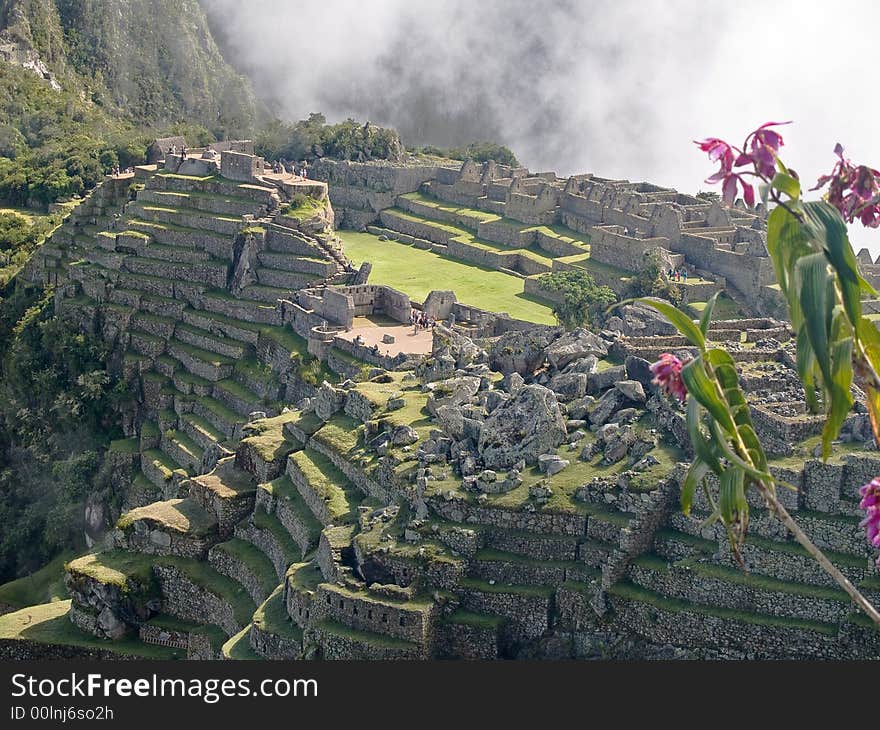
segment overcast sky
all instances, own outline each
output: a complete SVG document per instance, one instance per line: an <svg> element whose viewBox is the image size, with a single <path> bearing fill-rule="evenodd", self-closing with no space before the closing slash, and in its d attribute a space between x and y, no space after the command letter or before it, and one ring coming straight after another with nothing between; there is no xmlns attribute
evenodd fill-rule
<svg viewBox="0 0 880 730"><path fill-rule="evenodd" d="M690 192L709 188L701 182L713 169L690 140L716 135L738 142L751 129L768 120L794 120L785 131L784 160L809 181L832 168L834 143L841 141L854 161L880 166L880 141L875 133L878 102L873 86L875 34L880 18L880 2L795 0L719 2L712 0L352 0L201 0L233 61L253 78L257 91L285 118L298 119L320 110L333 122L350 116L398 127L407 144L453 145L475 140L503 141L531 170L554 170L561 175L583 172L652 182ZM866 246L880 255L880 233L852 228L854 247Z"/></svg>

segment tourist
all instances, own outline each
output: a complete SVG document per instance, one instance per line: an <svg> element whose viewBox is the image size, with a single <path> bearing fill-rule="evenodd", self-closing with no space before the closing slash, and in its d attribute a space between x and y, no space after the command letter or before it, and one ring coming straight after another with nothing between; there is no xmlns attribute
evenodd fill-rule
<svg viewBox="0 0 880 730"><path fill-rule="evenodd" d="M187 150L185 146L182 146L181 151L181 160L184 161L187 159Z"/></svg>
<svg viewBox="0 0 880 730"><path fill-rule="evenodd" d="M688 275L687 269L685 268L682 269L682 274L683 280L686 284L687 281Z"/></svg>

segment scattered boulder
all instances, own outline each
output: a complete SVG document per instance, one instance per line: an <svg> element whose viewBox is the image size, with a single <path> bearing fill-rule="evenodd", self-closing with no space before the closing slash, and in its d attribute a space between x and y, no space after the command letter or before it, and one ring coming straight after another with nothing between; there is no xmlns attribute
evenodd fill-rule
<svg viewBox="0 0 880 730"><path fill-rule="evenodd" d="M610 420L620 408L626 400L622 392L614 388L606 391L596 403L589 414L589 418L592 424L596 426L601 426Z"/></svg>
<svg viewBox="0 0 880 730"><path fill-rule="evenodd" d="M516 372L522 375L533 373L545 361L545 350L558 332L558 328L548 328L541 329L535 328L524 331L511 331L504 334L493 341L489 354L489 363L492 368L505 374Z"/></svg>
<svg viewBox="0 0 880 730"><path fill-rule="evenodd" d="M632 380L623 380L615 383L615 388L619 390L624 396L628 400L638 404L644 404L646 401L646 396L643 387L638 381Z"/></svg>
<svg viewBox="0 0 880 730"><path fill-rule="evenodd" d="M522 459L533 464L541 454L545 454L563 443L566 437L565 421L554 393L545 387L533 384L522 387L518 393L493 411L484 422L478 443L478 451L487 468L509 468Z"/></svg>
<svg viewBox="0 0 880 730"><path fill-rule="evenodd" d="M650 370L651 363L644 359L639 357L630 355L626 357L624 364L627 379L636 381L640 383L645 387L650 386L653 376Z"/></svg>
<svg viewBox="0 0 880 730"><path fill-rule="evenodd" d="M539 469L544 473L550 476L559 472L569 466L570 462L566 460L554 453L539 455L538 460Z"/></svg>
<svg viewBox="0 0 880 730"><path fill-rule="evenodd" d="M405 425L395 428L391 435L391 443L396 446L404 446L416 443L418 440L418 433L410 426Z"/></svg>
<svg viewBox="0 0 880 730"><path fill-rule="evenodd" d="M556 375L550 380L549 387L556 393L560 400L568 401L582 397L586 392L588 378L587 374L579 372L565 373Z"/></svg>
<svg viewBox="0 0 880 730"><path fill-rule="evenodd" d="M573 361L590 356L603 357L607 355L608 351L607 345L604 340L585 328L578 328L564 334L553 342L546 350L546 356L551 365L557 369L562 369Z"/></svg>
<svg viewBox="0 0 880 730"><path fill-rule="evenodd" d="M324 421L328 421L334 414L343 408L346 395L345 391L336 388L326 381L324 381L319 389L317 396L313 397L314 410L315 414Z"/></svg>
<svg viewBox="0 0 880 730"><path fill-rule="evenodd" d="M594 395L598 394L610 388L619 381L626 379L625 366L614 366L605 370L597 372L589 376L587 389L587 393Z"/></svg>

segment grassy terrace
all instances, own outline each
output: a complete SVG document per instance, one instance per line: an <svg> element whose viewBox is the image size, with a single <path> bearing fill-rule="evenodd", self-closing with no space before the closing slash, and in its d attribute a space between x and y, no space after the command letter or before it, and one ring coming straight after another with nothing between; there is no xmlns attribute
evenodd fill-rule
<svg viewBox="0 0 880 730"><path fill-rule="evenodd" d="M67 593L64 583L64 564L72 556L68 553L63 553L35 572L4 584L0 586L0 603L16 608L28 606L61 600L67 597Z"/></svg>
<svg viewBox="0 0 880 730"><path fill-rule="evenodd" d="M342 473L323 455L311 449L307 449L294 453L290 457L305 477L313 491L324 501L334 523L351 523L355 520L358 494Z"/></svg>
<svg viewBox="0 0 880 730"><path fill-rule="evenodd" d="M292 511L296 514L299 521L304 527L310 537L312 543L317 544L323 526L314 516L297 490L293 485L289 477L285 475L265 484L260 485L259 488L286 502Z"/></svg>
<svg viewBox="0 0 880 730"><path fill-rule="evenodd" d="M661 595L626 582L621 582L611 586L607 591L613 595L628 600L648 604L660 609L674 613L691 613L758 625L813 631L835 637L838 631L836 626L820 622L801 619L753 613L734 609L691 603Z"/></svg>
<svg viewBox="0 0 880 730"><path fill-rule="evenodd" d="M284 600L283 585L279 585L253 615L253 624L259 629L267 633L298 641L302 641L302 631L297 625L293 623L287 612Z"/></svg>
<svg viewBox="0 0 880 730"><path fill-rule="evenodd" d="M259 549L250 543L236 537L226 542L216 545L213 550L222 552L246 566L257 577L263 590L267 592L272 591L278 582L274 567L268 557Z"/></svg>
<svg viewBox="0 0 880 730"><path fill-rule="evenodd" d="M257 452L264 461L270 462L280 458L296 448L296 444L286 440L283 434L283 427L286 422L295 420L299 414L293 410L278 416L257 421L245 427L246 436L243 441Z"/></svg>
<svg viewBox="0 0 880 730"><path fill-rule="evenodd" d="M95 650L103 650L124 656L133 656L150 659L185 659L185 651L168 647L143 644L139 640L132 638L112 642L101 640L80 630L71 623L67 616L70 605L70 599L46 604L31 606L0 617L0 640L34 641L38 643L54 645L63 645Z"/></svg>
<svg viewBox="0 0 880 730"><path fill-rule="evenodd" d="M430 291L437 289L454 290L459 301L486 310L509 313L512 317L542 324L556 324L551 307L542 301L524 294L522 281L519 277L443 256L434 252L394 242L383 242L371 234L348 231L338 231L345 245L346 255L357 265L368 259L373 265L372 280L402 291L417 301L423 301Z"/></svg>

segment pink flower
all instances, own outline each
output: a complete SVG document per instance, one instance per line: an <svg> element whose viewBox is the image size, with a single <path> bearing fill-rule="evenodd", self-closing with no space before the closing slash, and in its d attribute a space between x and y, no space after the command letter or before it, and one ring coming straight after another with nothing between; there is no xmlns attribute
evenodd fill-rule
<svg viewBox="0 0 880 730"><path fill-rule="evenodd" d="M725 205L730 206L734 203L739 185L743 187L743 198L748 206L754 206L755 195L753 186L744 179L744 175L754 175L769 181L776 173L776 156L783 143L782 135L770 128L790 123L767 122L747 136L743 149L741 150L718 138L708 138L700 142L695 142L703 152L707 152L711 160L719 163L719 170L705 181L710 184L722 182L722 200ZM735 173L734 168L743 167L751 164L755 172L747 173ZM749 152L744 151L749 147Z"/></svg>
<svg viewBox="0 0 880 730"><path fill-rule="evenodd" d="M839 159L831 173L820 177L812 191L829 184L826 200L836 208L847 222L853 222L857 217L864 226L874 228L880 227L880 172L864 165L857 166L843 156L843 148L838 142L834 151Z"/></svg>
<svg viewBox="0 0 880 730"><path fill-rule="evenodd" d="M866 517L860 524L866 531L868 542L880 550L880 478L874 478L870 483L861 487L859 493L862 498L858 507L866 511ZM880 557L876 563L880 568Z"/></svg>
<svg viewBox="0 0 880 730"><path fill-rule="evenodd" d="M663 392L676 398L683 403L686 398L687 391L681 377L681 371L684 364L680 359L669 353L663 353L657 362L652 364L649 369L654 375L652 382L660 387Z"/></svg>
<svg viewBox="0 0 880 730"><path fill-rule="evenodd" d="M707 138L701 142L695 141L701 150L708 153L710 160L719 163L719 170L704 181L709 184L722 183L722 200L725 205L732 206L736 198L738 184L742 185L744 198L748 206L754 206L754 190L751 184L747 183L741 175L733 172L734 162L742 158L742 154L735 158L734 153L739 151L728 143L716 138Z"/></svg>

